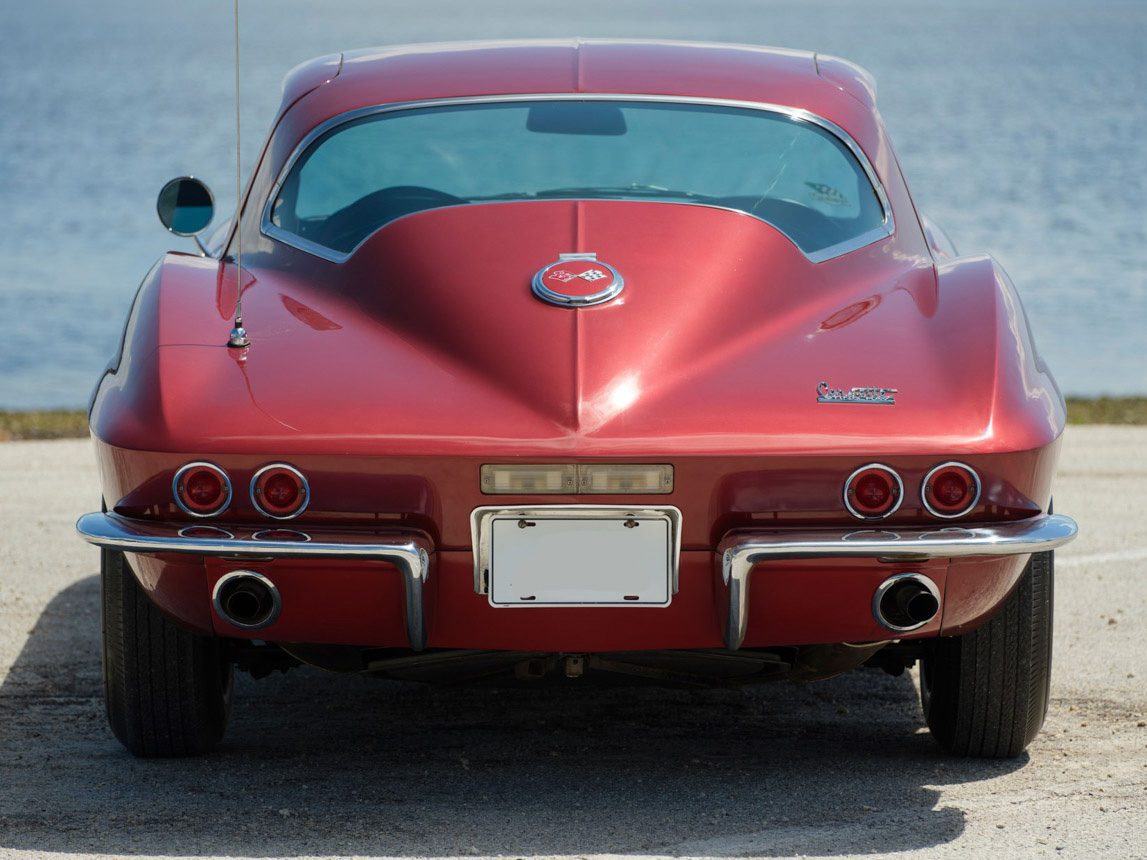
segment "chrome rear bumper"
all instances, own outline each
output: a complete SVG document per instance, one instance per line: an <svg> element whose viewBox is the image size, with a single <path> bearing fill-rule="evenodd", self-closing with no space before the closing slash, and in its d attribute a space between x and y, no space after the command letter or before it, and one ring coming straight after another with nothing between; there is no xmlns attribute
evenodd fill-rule
<svg viewBox="0 0 1147 860"><path fill-rule="evenodd" d="M1052 514L996 525L903 530L826 530L737 532L728 536L720 545L723 579L728 589L728 612L725 639L727 648L734 650L740 647L748 627L749 579L755 565L770 561L815 558L869 558L893 562L908 562L939 558L1024 555L1051 550L1071 541L1077 535L1077 525L1070 517Z"/></svg>
<svg viewBox="0 0 1147 860"><path fill-rule="evenodd" d="M729 593L725 644L731 651L740 647L748 630L749 578L756 565L769 561L820 558L867 558L895 563L941 558L1026 555L1056 548L1075 538L1078 528L1071 518L1060 515L1044 515L1025 520L994 525L903 530L853 530L827 529L731 532L720 544L723 580ZM334 558L386 561L396 566L404 577L406 631L412 649L421 650L427 645L423 589L429 574L429 541L407 533L238 527L225 528L198 524L180 525L133 520L111 513L90 513L77 520L77 531L89 543L130 553L171 553L239 559Z"/></svg>
<svg viewBox="0 0 1147 860"><path fill-rule="evenodd" d="M398 532L367 533L335 530L305 531L293 528L220 527L201 524L178 525L129 519L113 513L88 513L76 522L77 532L87 541L98 546L130 553L171 553L241 559L320 558L358 559L390 562L398 568L404 578L406 631L411 647L417 651L426 647L426 633L423 588L429 574L428 541Z"/></svg>

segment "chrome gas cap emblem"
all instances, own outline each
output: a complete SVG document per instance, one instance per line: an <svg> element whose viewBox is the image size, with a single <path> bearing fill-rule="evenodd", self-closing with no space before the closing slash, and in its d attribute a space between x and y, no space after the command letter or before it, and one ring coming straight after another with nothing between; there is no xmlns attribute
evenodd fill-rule
<svg viewBox="0 0 1147 860"><path fill-rule="evenodd" d="M620 293L624 286L624 280L619 272L608 264L598 261L596 253L569 253L559 255L559 260L544 267L535 274L532 281L532 291L538 298L554 305L568 307L585 307L610 301Z"/></svg>

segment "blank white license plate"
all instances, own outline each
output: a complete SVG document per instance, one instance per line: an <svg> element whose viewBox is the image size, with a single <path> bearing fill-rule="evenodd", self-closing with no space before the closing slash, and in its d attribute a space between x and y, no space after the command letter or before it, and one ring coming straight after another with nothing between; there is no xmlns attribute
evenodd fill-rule
<svg viewBox="0 0 1147 860"><path fill-rule="evenodd" d="M669 520L661 515L612 519L505 518L492 521L490 549L489 600L495 606L667 606L671 598L671 565L676 545Z"/></svg>

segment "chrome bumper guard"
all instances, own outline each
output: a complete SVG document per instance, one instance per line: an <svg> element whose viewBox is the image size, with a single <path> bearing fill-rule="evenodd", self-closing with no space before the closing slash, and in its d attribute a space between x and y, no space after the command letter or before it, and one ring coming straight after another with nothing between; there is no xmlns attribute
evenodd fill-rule
<svg viewBox="0 0 1147 860"><path fill-rule="evenodd" d="M722 572L729 599L725 642L728 649L737 650L745 638L748 622L749 580L755 564L771 561L814 558L869 558L890 562L909 562L940 558L1023 555L1051 550L1072 541L1077 533L1077 525L1070 517L1059 515L1042 515L1030 519L987 526L951 527L937 529L891 530L824 530L735 532L728 536L718 548L722 556Z"/></svg>
<svg viewBox="0 0 1147 860"><path fill-rule="evenodd" d="M90 513L82 516L75 525L80 536L92 544L129 553L170 553L242 559L319 558L357 559L389 562L398 568L404 579L406 632L412 649L423 650L426 644L426 631L423 588L429 574L429 554L424 541L398 532L369 534L331 530L305 531L294 528L266 527L258 528L194 524L180 525L131 519L112 513Z"/></svg>

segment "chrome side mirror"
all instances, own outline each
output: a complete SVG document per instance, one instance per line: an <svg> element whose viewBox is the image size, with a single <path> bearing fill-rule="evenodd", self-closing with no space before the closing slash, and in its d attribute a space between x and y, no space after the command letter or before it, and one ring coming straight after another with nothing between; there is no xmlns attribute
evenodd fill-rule
<svg viewBox="0 0 1147 860"><path fill-rule="evenodd" d="M203 182L193 177L185 176L173 179L165 184L158 195L157 204L157 212L159 219L166 229L175 235L183 237L191 237L203 231L212 221L214 214L214 201L212 193Z"/></svg>

